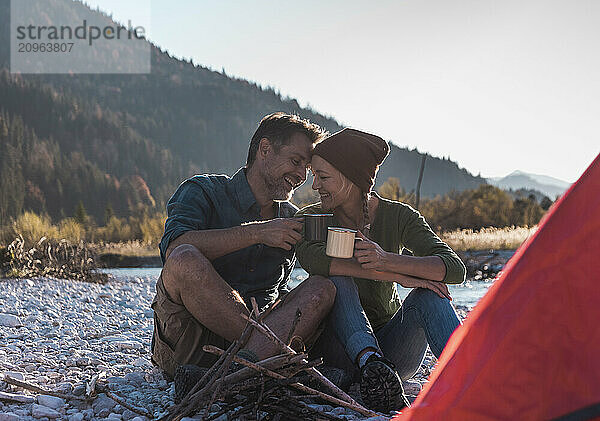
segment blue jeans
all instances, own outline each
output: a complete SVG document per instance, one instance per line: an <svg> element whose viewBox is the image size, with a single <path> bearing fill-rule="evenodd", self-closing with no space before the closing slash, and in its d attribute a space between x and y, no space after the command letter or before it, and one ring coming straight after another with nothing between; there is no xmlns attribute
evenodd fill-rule
<svg viewBox="0 0 600 421"><path fill-rule="evenodd" d="M440 355L453 331L460 325L460 321L453 307L448 299L440 297L430 289L414 288L403 302L402 306L387 324L374 332L361 305L356 285L352 277L342 276L329 277L337 289L335 303L325 323L323 332L311 350L312 356L322 356L326 365L342 368L357 375L356 359L361 351L369 347L380 350L384 356L394 363L401 379L409 379L415 374L424 358L428 344L436 358Z"/></svg>

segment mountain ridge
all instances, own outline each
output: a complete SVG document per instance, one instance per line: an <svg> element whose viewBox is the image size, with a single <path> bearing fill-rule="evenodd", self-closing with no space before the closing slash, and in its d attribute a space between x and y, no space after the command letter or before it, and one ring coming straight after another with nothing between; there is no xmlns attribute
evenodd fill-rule
<svg viewBox="0 0 600 421"><path fill-rule="evenodd" d="M550 176L530 173L520 170L516 170L503 177L493 177L487 178L488 183L506 190L528 189L538 191L553 199L562 194L570 187L571 183Z"/></svg>
<svg viewBox="0 0 600 421"><path fill-rule="evenodd" d="M0 146L4 152L0 158L0 173L11 177L0 200L0 223L26 209L48 214L55 219L70 215L80 200L97 221L101 221L106 208L111 207L117 215L126 216L139 212L140 206L162 209L170 195L183 179L197 173L212 172L231 174L245 163L249 141L261 118L270 112L281 111L298 114L333 132L343 128L336 120L299 105L296 99L283 97L272 88L268 88L173 57L159 46L151 44L152 73L139 75L56 75L22 75L9 73L8 28L9 0L0 0L0 68L0 130L4 125L6 136L0 131ZM421 190L422 197L442 195L450 191L471 189L487 182L484 178L473 175L453 161L428 155ZM377 180L379 186L390 177L398 178L402 187L411 192L416 186L422 152L399 147L390 138L391 153L381 168ZM48 0L59 7L75 6L58 12L79 13L83 10L79 2L66 3Z"/></svg>

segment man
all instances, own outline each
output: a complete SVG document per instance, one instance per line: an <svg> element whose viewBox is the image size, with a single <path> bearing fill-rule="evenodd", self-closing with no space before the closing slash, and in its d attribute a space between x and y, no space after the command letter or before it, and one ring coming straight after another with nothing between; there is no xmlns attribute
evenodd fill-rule
<svg viewBox="0 0 600 421"><path fill-rule="evenodd" d="M274 113L263 118L250 143L246 166L237 171L231 178L223 175L197 175L183 182L171 198L167 206L168 215L163 236L159 246L164 267L157 283L157 293L152 305L154 312L154 329L151 360L173 378L176 372L186 373L181 367L209 367L217 358L201 350L204 345L210 344L223 348L241 335L246 323L240 314L249 314L250 297L255 297L262 311L285 293L284 301L266 317L265 322L279 336L284 337L289 331L298 308L303 314L294 332L306 342L311 342L317 328L329 311L335 299L335 286L327 279L318 275L310 278L288 293L287 284L295 262L294 246L301 238L302 222L292 217L297 209L289 202L292 192L305 181L313 147L325 134L320 127L293 115ZM258 332L254 332L247 343L244 357L260 361L279 352L278 348ZM179 398L183 397L188 390L175 390ZM179 389L190 387L184 383Z"/></svg>

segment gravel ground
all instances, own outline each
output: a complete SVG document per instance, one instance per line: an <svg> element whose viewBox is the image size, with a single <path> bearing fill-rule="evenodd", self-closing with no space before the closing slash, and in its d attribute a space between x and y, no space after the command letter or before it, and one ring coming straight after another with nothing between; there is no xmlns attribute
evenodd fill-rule
<svg viewBox="0 0 600 421"><path fill-rule="evenodd" d="M153 324L150 305L155 293L156 277L121 277L103 285L52 279L0 280L0 373L6 373L49 390L84 395L85 385L94 375L102 373L109 389L134 406L144 408L156 417L161 415L172 403L173 387L150 362L150 346ZM69 401L24 390L7 384L0 379L0 392L24 395L30 398L30 403L10 403L0 400L0 421L27 420L94 420L101 419L142 421L147 419L118 404L104 394L100 394L93 402ZM421 384L425 382L436 359L429 352L415 380ZM354 411L324 406L333 414L349 419L361 419ZM460 317L465 317L467 308L459 308Z"/></svg>

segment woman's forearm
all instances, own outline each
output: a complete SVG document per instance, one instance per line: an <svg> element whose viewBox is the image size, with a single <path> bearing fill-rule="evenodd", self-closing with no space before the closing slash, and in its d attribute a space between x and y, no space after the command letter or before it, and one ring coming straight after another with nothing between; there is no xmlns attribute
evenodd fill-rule
<svg viewBox="0 0 600 421"><path fill-rule="evenodd" d="M386 272L370 269L363 269L360 264L354 259L347 259L333 258L330 266L329 275L335 276L336 275L350 276L360 278L387 281L396 281L400 276L396 273Z"/></svg>
<svg viewBox="0 0 600 421"><path fill-rule="evenodd" d="M412 276L433 281L443 281L446 276L446 267L442 259L437 256L426 256L420 257L401 255L389 252L386 255L384 267L387 272Z"/></svg>

